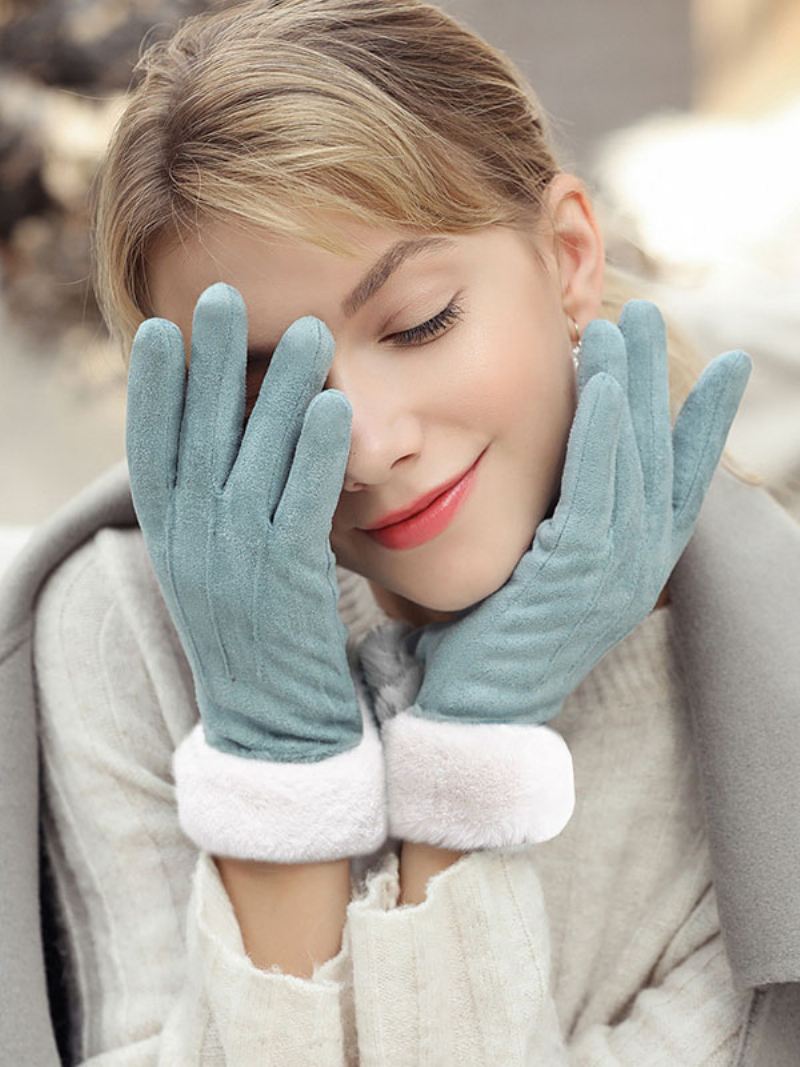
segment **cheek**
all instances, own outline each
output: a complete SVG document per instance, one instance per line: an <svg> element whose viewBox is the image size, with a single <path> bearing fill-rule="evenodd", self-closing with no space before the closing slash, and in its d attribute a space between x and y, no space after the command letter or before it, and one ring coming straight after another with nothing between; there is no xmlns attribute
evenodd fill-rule
<svg viewBox="0 0 800 1067"><path fill-rule="evenodd" d="M509 440L513 438L540 457L544 454L557 455L561 450L574 413L574 371L570 356L560 336L552 339L531 330L504 337L502 343L495 338L485 351L471 362L471 372L459 391L464 399L465 414L484 430L489 430Z"/></svg>
<svg viewBox="0 0 800 1067"><path fill-rule="evenodd" d="M570 352L560 336L548 341L544 339L534 344L527 344L520 340L506 348L503 359L503 373L487 375L484 385L485 406L483 416L476 414L477 424L501 446L517 485L524 516L533 519L533 529L545 514L560 483L568 437L575 411L575 378Z"/></svg>

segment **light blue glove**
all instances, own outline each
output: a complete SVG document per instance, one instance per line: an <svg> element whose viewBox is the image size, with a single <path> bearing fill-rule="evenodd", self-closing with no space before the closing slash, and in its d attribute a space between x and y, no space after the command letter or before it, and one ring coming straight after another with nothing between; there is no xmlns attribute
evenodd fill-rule
<svg viewBox="0 0 800 1067"><path fill-rule="evenodd" d="M374 852L386 837L385 788L380 740L346 649L348 632L338 613L339 592L329 535L348 457L352 408L341 392L323 389L335 347L326 325L310 315L294 321L279 341L244 433L247 332L246 306L237 290L219 282L199 296L194 312L188 386L181 330L167 319L151 318L138 327L129 366L126 441L132 499L152 566L193 673L200 721L177 749L173 762L180 822L186 834L207 851L221 855L286 862L325 860Z"/></svg>
<svg viewBox="0 0 800 1067"><path fill-rule="evenodd" d="M575 803L571 759L561 736L545 726L598 661L650 613L690 537L751 371L751 358L741 350L720 355L707 366L680 411L673 430L670 421L666 327L657 306L647 300L627 302L617 325L595 318L584 331L578 383L579 400L569 438L559 501L552 516L539 525L531 545L504 586L454 620L412 629L394 622L368 637L359 650L368 680L375 690L387 762L390 835L456 849L521 846L555 836L569 820ZM420 688L397 694L414 661L424 668ZM396 667L387 667L387 651L394 641Z"/></svg>

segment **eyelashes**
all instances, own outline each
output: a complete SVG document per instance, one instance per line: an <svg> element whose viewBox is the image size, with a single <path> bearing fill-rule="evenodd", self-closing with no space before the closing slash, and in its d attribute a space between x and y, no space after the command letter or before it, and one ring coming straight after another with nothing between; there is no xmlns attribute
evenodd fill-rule
<svg viewBox="0 0 800 1067"><path fill-rule="evenodd" d="M416 344L440 334L446 326L462 317L463 309L454 298L443 310L426 322L402 332L390 335L392 339L397 339L402 344Z"/></svg>

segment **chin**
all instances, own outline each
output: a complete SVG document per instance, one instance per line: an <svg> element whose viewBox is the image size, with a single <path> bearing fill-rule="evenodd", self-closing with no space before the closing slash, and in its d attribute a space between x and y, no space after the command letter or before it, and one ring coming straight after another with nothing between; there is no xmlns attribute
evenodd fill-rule
<svg viewBox="0 0 800 1067"><path fill-rule="evenodd" d="M498 591L511 577L524 553L530 549L535 530L520 526L513 532L509 525L505 529L505 539L499 538L497 527L488 532L488 540L483 543L457 544L438 554L434 564L427 559L416 567L409 566L402 579L398 576L378 576L365 572L357 559L350 561L337 557L341 564L383 589L406 602L406 610L412 613L416 610L444 614L463 613Z"/></svg>
<svg viewBox="0 0 800 1067"><path fill-rule="evenodd" d="M397 590L398 594L419 606L435 612L462 612L474 606L494 593L504 585L513 572L514 567L489 579L484 576L476 576L471 579L465 576L459 576L451 591L443 583L441 588L428 588L418 594L411 591Z"/></svg>

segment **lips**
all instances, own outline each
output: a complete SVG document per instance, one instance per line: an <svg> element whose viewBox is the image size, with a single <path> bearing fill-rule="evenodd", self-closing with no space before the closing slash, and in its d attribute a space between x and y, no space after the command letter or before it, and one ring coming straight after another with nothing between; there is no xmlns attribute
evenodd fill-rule
<svg viewBox="0 0 800 1067"><path fill-rule="evenodd" d="M453 478L442 484L420 497L411 504L403 508L385 514L373 524L360 528L365 531L373 531L401 521L423 510L434 500L460 481L471 467L475 465L475 460L470 465Z"/></svg>
<svg viewBox="0 0 800 1067"><path fill-rule="evenodd" d="M481 454L463 476L420 511L402 520L377 529L366 531L366 535L384 548L392 550L402 550L413 549L434 539L443 533L455 519L472 491L476 481L479 467L486 450Z"/></svg>

